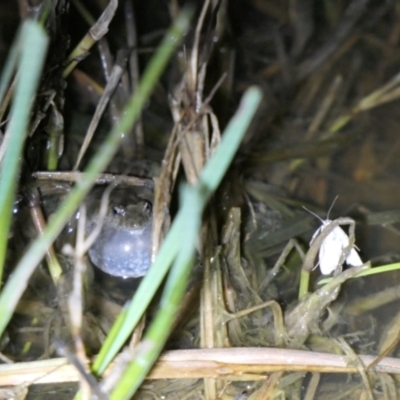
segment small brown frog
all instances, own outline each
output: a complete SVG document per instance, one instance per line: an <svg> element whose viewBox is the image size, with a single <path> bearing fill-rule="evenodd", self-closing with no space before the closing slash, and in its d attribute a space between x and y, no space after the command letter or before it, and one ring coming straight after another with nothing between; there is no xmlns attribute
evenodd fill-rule
<svg viewBox="0 0 400 400"><path fill-rule="evenodd" d="M111 192L107 211L101 231L95 242L91 247L88 253L93 264L103 271L111 275L126 278L135 278L144 276L148 270L151 264L152 207L148 197L142 194L137 189L118 187ZM88 210L87 230L91 231L95 225L104 188L95 188L89 195L86 203Z"/></svg>

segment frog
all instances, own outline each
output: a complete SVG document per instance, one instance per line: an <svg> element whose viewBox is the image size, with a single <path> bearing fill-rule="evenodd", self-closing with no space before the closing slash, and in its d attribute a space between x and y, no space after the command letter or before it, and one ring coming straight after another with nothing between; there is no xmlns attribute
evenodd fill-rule
<svg viewBox="0 0 400 400"><path fill-rule="evenodd" d="M126 187L117 187L112 190L109 200L107 212L104 219L100 233L88 252L89 259L97 268L110 275L123 278L140 278L146 274L151 264L152 205L149 199L149 194L136 188ZM88 233L93 230L99 219L98 214L104 188L94 188L85 202L87 207L87 218L86 229Z"/></svg>
<svg viewBox="0 0 400 400"><path fill-rule="evenodd" d="M102 223L101 230L95 241L88 251L88 258L93 265L107 274L120 278L139 278L144 276L150 267L152 247L151 243L152 227L152 202L153 194L151 185L147 182L141 186L129 186L125 184L118 184L111 191L109 198L106 215ZM40 203L46 219L50 219L59 207L61 202L70 190L70 185L65 183L41 182L40 189ZM100 206L104 192L110 186L106 185L96 185L85 199L86 211L86 221L85 230L87 236L91 233L99 221ZM27 207L19 207L16 217L16 225L24 226L23 231L16 230L23 236L17 243L26 243L36 237L37 233L33 224L24 222L31 220ZM71 219L55 243L56 251L62 251L64 244L75 245L76 224L80 215L79 210Z"/></svg>

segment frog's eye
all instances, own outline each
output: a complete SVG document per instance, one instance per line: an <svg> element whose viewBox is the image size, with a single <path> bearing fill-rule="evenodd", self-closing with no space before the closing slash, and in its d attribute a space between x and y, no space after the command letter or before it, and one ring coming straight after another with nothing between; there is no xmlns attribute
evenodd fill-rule
<svg viewBox="0 0 400 400"><path fill-rule="evenodd" d="M125 211L124 207L118 206L114 206L113 209L113 215L116 217L123 217L125 215Z"/></svg>
<svg viewBox="0 0 400 400"><path fill-rule="evenodd" d="M152 212L152 203L151 203L148 201L144 200L143 203L143 211L149 214Z"/></svg>

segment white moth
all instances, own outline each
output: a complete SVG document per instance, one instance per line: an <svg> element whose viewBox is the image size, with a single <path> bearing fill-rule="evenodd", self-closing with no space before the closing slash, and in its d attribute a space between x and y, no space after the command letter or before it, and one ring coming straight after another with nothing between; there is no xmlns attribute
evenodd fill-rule
<svg viewBox="0 0 400 400"><path fill-rule="evenodd" d="M320 270L323 275L329 275L338 267L340 259L344 250L348 247L350 242L348 236L340 226L336 226L332 231L323 241L319 250L319 263L318 263ZM361 266L363 263L354 246L350 251L346 259L346 264L353 266ZM313 235L310 243L310 247L319 234L333 221L329 219L330 208L328 212L328 218L324 221L317 215L308 210L310 212L320 220L322 224ZM331 207L332 209L333 203Z"/></svg>

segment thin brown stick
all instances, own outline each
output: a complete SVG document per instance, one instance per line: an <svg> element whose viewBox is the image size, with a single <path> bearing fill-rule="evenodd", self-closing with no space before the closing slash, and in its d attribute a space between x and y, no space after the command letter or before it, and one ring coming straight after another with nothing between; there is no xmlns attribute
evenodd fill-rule
<svg viewBox="0 0 400 400"><path fill-rule="evenodd" d="M178 350L166 352L162 355L147 379L160 379L199 378L206 377L233 380L263 380L270 372L285 371L300 371L330 373L358 373L357 366L348 363L348 358L342 355L296 350L272 348L223 348L219 349L202 349ZM58 358L44 361L25 362L8 365L0 365L0 386L18 385L29 382L40 383L65 382L74 382L79 379L79 375L75 368L69 364L65 358ZM400 359L388 357L383 359L380 363L373 367L373 371L393 374L400 374ZM370 364L377 357L360 354L359 358L364 365Z"/></svg>

